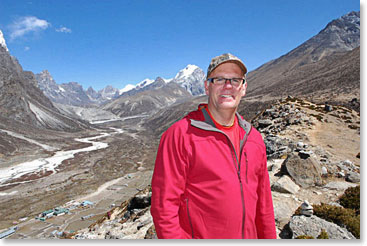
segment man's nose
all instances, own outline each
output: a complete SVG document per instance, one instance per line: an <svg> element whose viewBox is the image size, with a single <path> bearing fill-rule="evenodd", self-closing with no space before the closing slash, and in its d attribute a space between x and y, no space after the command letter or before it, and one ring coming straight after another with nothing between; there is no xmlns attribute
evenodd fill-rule
<svg viewBox="0 0 367 246"><path fill-rule="evenodd" d="M227 77L225 80L224 87L229 87L227 86L232 87L232 83L231 79L227 79Z"/></svg>

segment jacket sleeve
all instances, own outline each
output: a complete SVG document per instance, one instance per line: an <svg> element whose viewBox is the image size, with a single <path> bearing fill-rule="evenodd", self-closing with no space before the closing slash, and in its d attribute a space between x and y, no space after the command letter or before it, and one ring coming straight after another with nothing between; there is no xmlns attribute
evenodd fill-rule
<svg viewBox="0 0 367 246"><path fill-rule="evenodd" d="M263 158L261 172L259 179L258 189L257 194L258 192L258 201L256 215L256 222L258 237L260 239L277 239L276 231L274 213L270 184L269 175L267 169L267 159L266 152L264 144L262 154Z"/></svg>
<svg viewBox="0 0 367 246"><path fill-rule="evenodd" d="M152 187L151 212L158 238L175 239L184 238L188 238L188 234L180 227L179 215L180 197L184 192L186 180L187 155L184 144L182 135L178 129L174 127L171 127L162 135L156 158L154 171L152 179Z"/></svg>

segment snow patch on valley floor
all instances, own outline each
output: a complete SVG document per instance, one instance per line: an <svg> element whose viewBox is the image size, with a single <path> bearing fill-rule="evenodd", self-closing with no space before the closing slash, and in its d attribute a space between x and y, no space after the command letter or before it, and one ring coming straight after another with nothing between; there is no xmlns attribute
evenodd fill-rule
<svg viewBox="0 0 367 246"><path fill-rule="evenodd" d="M9 131L0 129L0 132L4 132L9 135L13 137L27 141L31 143L39 146L48 151L53 151L58 149L51 146L44 144L40 143L37 141L26 137L17 133L16 133Z"/></svg>
<svg viewBox="0 0 367 246"><path fill-rule="evenodd" d="M124 131L121 129L111 128L116 132L110 133L103 133L97 136L84 138L76 138L75 140L79 142L88 143L92 144L92 146L74 150L61 151L57 151L53 156L46 158L42 158L38 159L28 162L21 163L14 166L0 169L0 187L5 183L23 176L24 175L41 172L45 173L49 171L56 172L56 168L65 160L74 158L75 154L83 152L87 152L100 149L107 148L109 143L99 142L95 141L95 140L109 136L115 134L121 133Z"/></svg>
<svg viewBox="0 0 367 246"><path fill-rule="evenodd" d="M137 115L125 117L123 118L111 119L95 121L90 121L91 124L100 124L108 122L117 121L122 121L130 119L139 118L143 118L149 116L146 114L140 114L142 115ZM116 130L115 128L114 130Z"/></svg>
<svg viewBox="0 0 367 246"><path fill-rule="evenodd" d="M8 192L0 192L0 196L8 196L13 195L19 192L17 191L14 191L10 192L6 193Z"/></svg>

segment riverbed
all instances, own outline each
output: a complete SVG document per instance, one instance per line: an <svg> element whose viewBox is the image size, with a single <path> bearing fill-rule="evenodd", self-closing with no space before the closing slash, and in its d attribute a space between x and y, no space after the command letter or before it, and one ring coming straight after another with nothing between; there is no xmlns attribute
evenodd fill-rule
<svg viewBox="0 0 367 246"><path fill-rule="evenodd" d="M87 152L106 148L109 146L108 143L96 141L96 140L110 136L113 134L122 133L123 129L111 128L115 132L104 132L99 135L91 137L81 138L75 138L75 141L83 143L91 144L91 146L86 147L78 149L70 150L63 151L63 150L55 152L51 157L41 158L34 160L21 163L14 166L0 169L0 187L4 186L8 183L15 179L19 178L25 175L29 175L33 173L45 173L50 172L55 173L58 166L65 160L69 159L74 158L75 154L83 152ZM19 181L21 182L11 184L16 184L28 181ZM0 193L0 195L6 195L6 193Z"/></svg>

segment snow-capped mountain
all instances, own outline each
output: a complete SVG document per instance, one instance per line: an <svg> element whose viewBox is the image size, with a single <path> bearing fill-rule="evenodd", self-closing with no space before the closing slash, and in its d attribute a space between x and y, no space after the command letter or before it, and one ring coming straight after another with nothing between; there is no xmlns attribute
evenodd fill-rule
<svg viewBox="0 0 367 246"><path fill-rule="evenodd" d="M4 39L2 31L0 29L0 46L4 47L7 52L8 50L8 49L6 45L5 39Z"/></svg>
<svg viewBox="0 0 367 246"><path fill-rule="evenodd" d="M203 95L205 92L204 84L205 78L205 74L202 69L201 70L198 66L189 64L184 69L180 70L172 81L178 84L183 87L194 96L199 95Z"/></svg>
<svg viewBox="0 0 367 246"><path fill-rule="evenodd" d="M153 83L155 80L152 80L147 78L147 79L144 80L139 83L135 86L135 90L136 88L137 90L145 87Z"/></svg>
<svg viewBox="0 0 367 246"><path fill-rule="evenodd" d="M122 90L121 88L119 91L120 96L122 93L123 95L123 93L133 89L137 87L136 86L131 84L126 85Z"/></svg>
<svg viewBox="0 0 367 246"><path fill-rule="evenodd" d="M203 95L205 92L204 86L205 74L198 66L189 64L183 69L179 71L173 79L166 79L159 77L159 80L154 80L147 78L135 85L129 84L119 91L121 95L128 95L130 96L139 92L152 88L152 84L155 83L153 87L157 88L157 81L167 84L171 82L177 83L182 87L186 89L191 95L195 96L199 95Z"/></svg>

